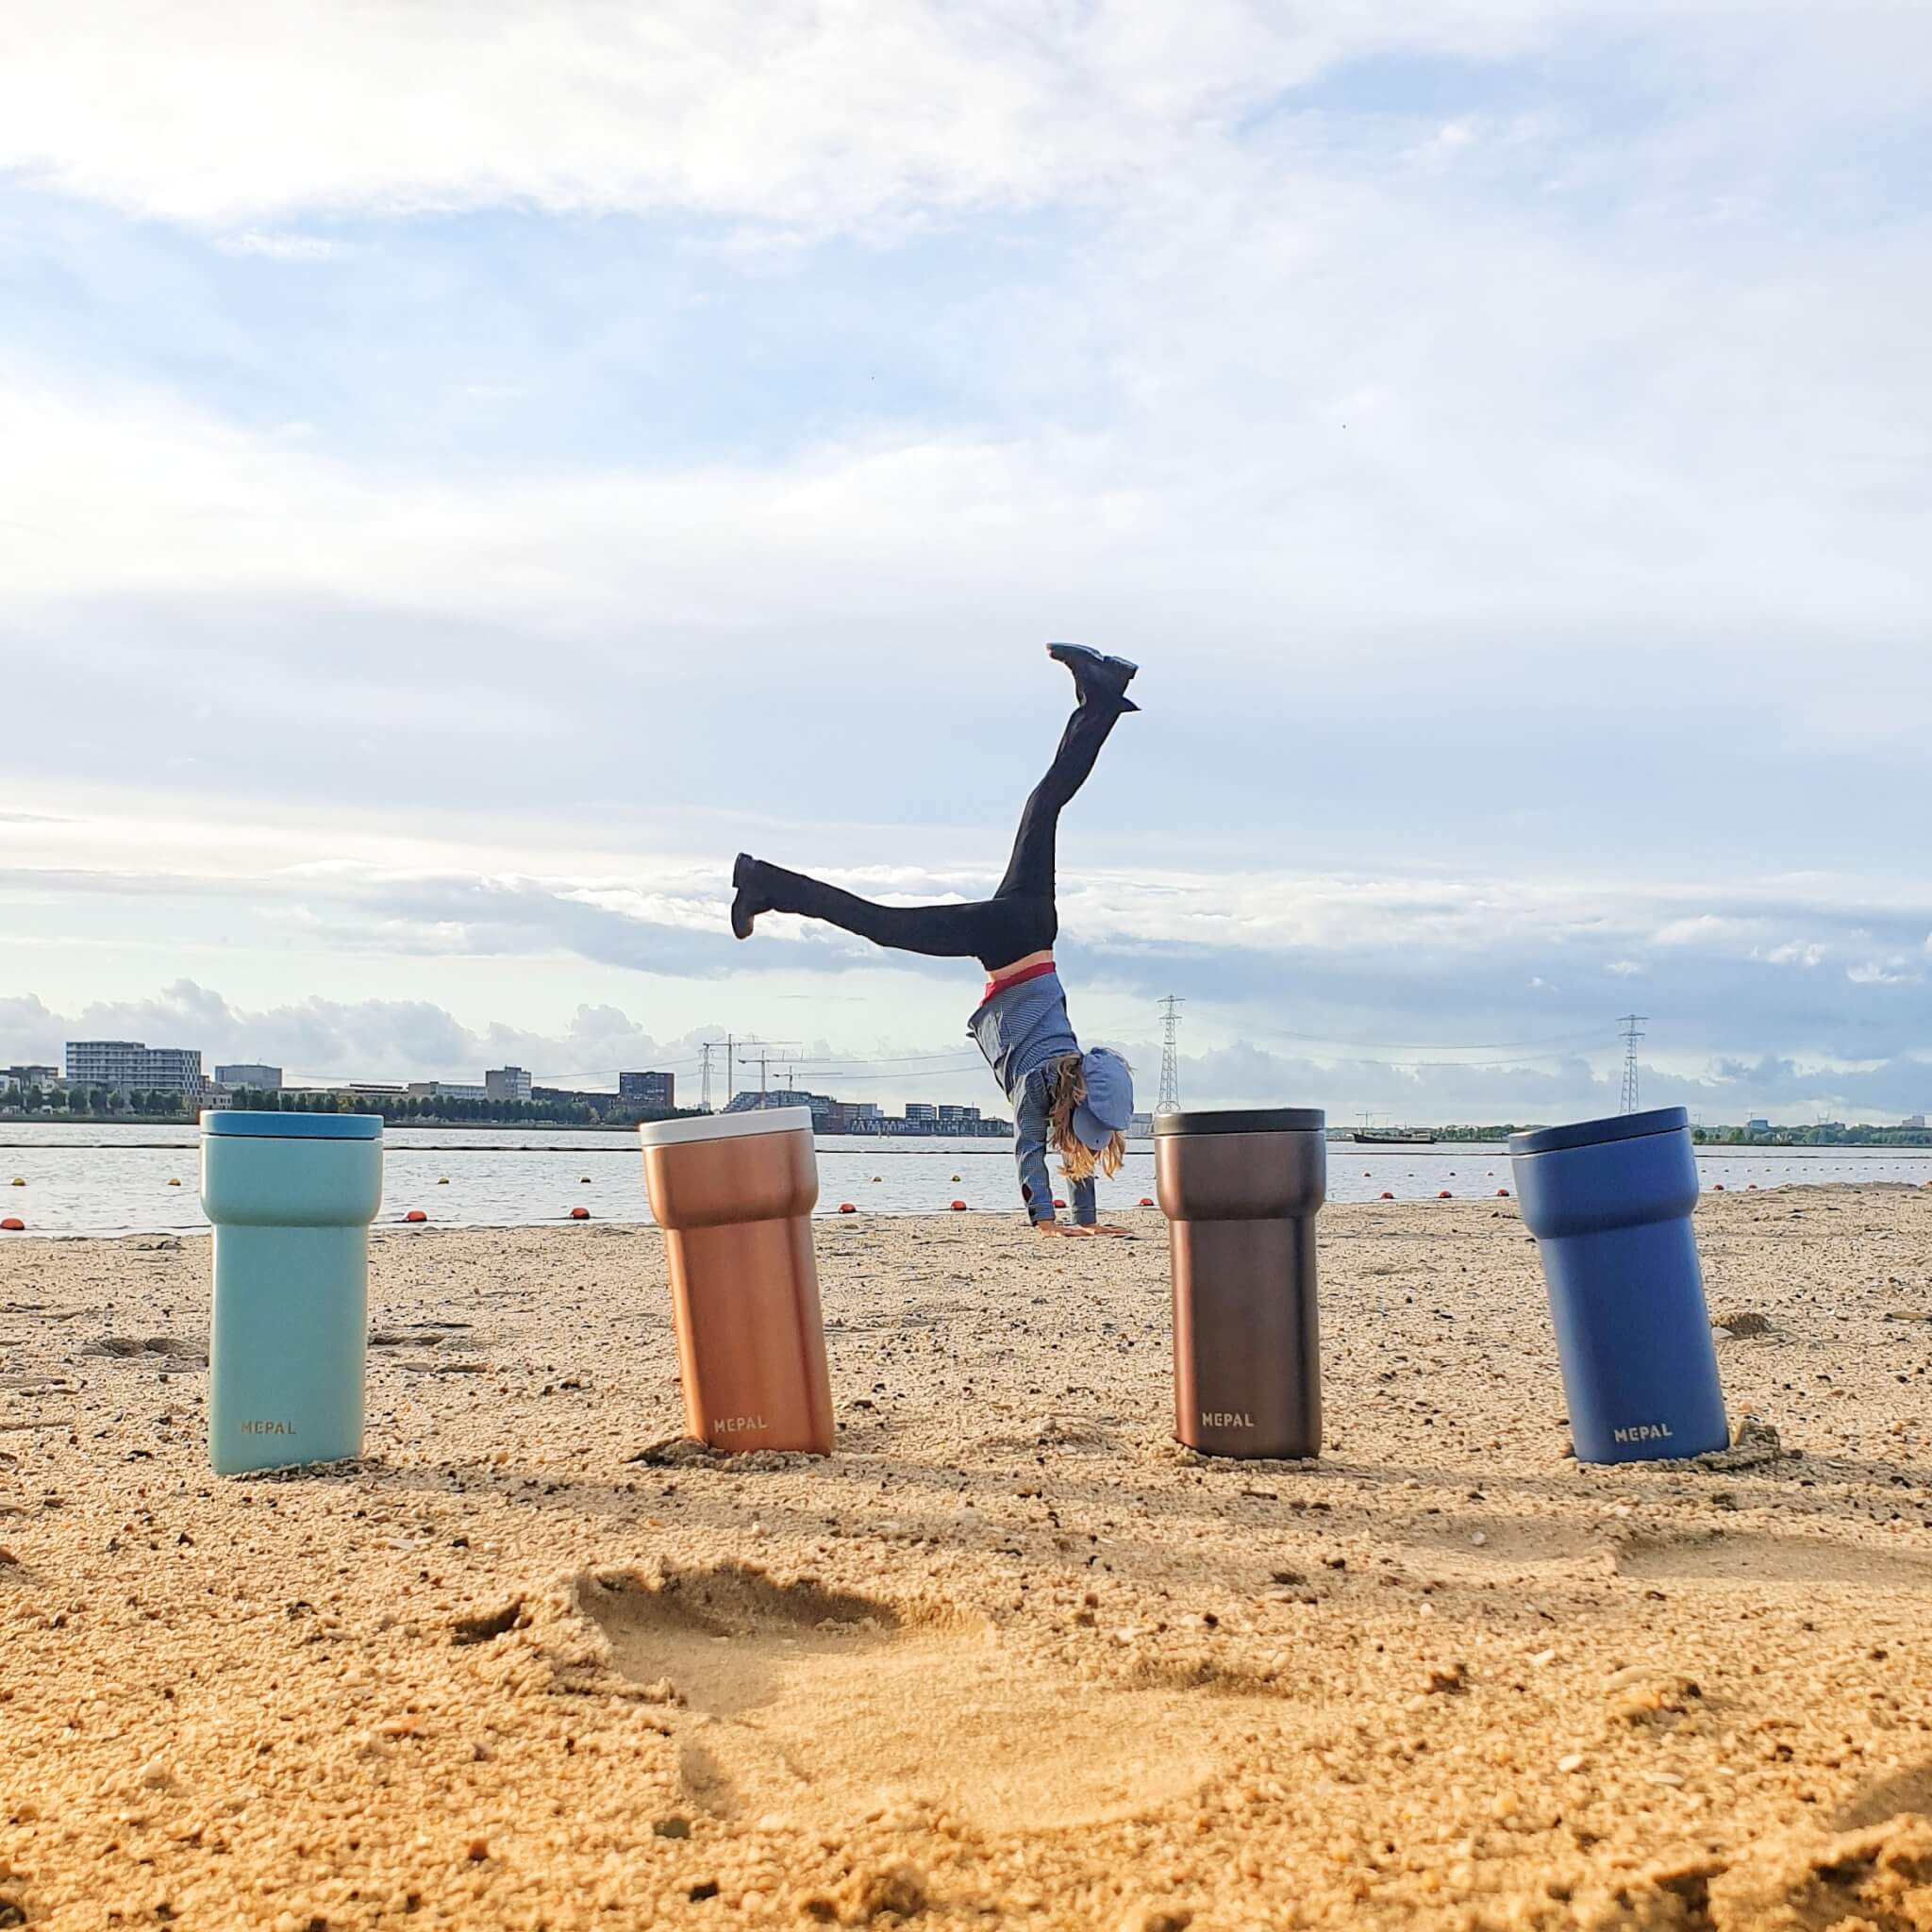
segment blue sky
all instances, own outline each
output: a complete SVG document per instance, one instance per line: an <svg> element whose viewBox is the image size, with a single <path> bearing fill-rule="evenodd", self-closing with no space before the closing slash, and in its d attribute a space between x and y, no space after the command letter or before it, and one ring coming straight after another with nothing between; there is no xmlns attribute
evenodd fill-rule
<svg viewBox="0 0 1932 1932"><path fill-rule="evenodd" d="M991 1098L960 1041L972 976L782 926L739 948L721 930L729 856L742 845L886 894L983 891L1067 701L1042 639L1083 637L1142 661L1141 701L1065 827L1065 956L1079 1024L1153 1070L1158 994L1186 993L1190 1100L1291 1100L1419 1118L1548 1118L1614 1102L1616 1013L1651 1014L1645 1091L1719 1118L1896 1115L1932 1107L1932 896L1924 863L1924 747L1932 725L1932 20L1907 7L1409 5L544 7L341 8L205 7L192 33L125 6L75 4L24 28L0 82L0 1056L51 1058L71 1030L130 1032L320 1076L457 1074L501 1057L561 1075L677 1058L725 1027L799 1043L802 1078L840 1091Z"/></svg>

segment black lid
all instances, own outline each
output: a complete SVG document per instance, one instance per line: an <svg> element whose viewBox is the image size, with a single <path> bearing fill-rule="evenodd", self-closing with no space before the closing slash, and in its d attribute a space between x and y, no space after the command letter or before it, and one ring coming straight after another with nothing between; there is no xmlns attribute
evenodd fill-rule
<svg viewBox="0 0 1932 1932"><path fill-rule="evenodd" d="M1265 1108L1189 1112L1177 1111L1156 1114L1152 1131L1157 1137L1172 1135L1301 1132L1325 1132L1325 1111L1312 1108Z"/></svg>
<svg viewBox="0 0 1932 1932"><path fill-rule="evenodd" d="M1507 1151L1512 1158L1584 1147L1681 1131L1689 1127L1689 1113L1685 1108L1669 1108L1604 1119L1541 1128L1510 1136Z"/></svg>

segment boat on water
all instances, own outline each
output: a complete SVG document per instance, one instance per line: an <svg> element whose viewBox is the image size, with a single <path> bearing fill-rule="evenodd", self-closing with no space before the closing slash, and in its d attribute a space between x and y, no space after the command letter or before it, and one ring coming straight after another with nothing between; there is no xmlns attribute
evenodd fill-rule
<svg viewBox="0 0 1932 1932"><path fill-rule="evenodd" d="M1351 1138L1355 1144L1406 1146L1435 1144L1437 1137L1427 1128L1398 1128L1377 1129L1364 1127L1353 1130Z"/></svg>

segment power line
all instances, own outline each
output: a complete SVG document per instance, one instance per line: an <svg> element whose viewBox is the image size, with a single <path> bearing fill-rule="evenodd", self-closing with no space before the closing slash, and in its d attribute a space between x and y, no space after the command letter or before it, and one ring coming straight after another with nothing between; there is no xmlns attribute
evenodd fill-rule
<svg viewBox="0 0 1932 1932"><path fill-rule="evenodd" d="M1412 1051L1417 1053L1498 1051L1518 1047L1553 1046L1601 1039L1601 1027L1592 1027L1559 1036L1548 1036L1532 1040L1496 1042L1472 1042L1460 1045L1437 1042L1374 1042L1352 1041L1272 1029L1258 1038L1295 1041L1323 1045L1362 1048L1391 1052Z"/></svg>

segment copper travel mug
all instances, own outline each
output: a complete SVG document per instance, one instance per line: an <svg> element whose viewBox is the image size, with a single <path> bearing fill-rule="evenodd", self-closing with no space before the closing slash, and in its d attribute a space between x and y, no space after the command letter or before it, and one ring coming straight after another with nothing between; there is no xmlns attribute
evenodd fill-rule
<svg viewBox="0 0 1932 1932"><path fill-rule="evenodd" d="M1163 1113L1155 1118L1157 1195L1170 1226L1176 1438L1204 1453L1229 1457L1303 1458L1321 1453L1322 1413L1314 1218L1326 1198L1325 1114L1313 1108Z"/></svg>
<svg viewBox="0 0 1932 1932"><path fill-rule="evenodd" d="M833 1437L831 1396L810 1220L819 1191L809 1109L794 1108L659 1122L640 1126L651 1210L665 1233L688 1433L724 1451L764 1449L829 1455Z"/></svg>

